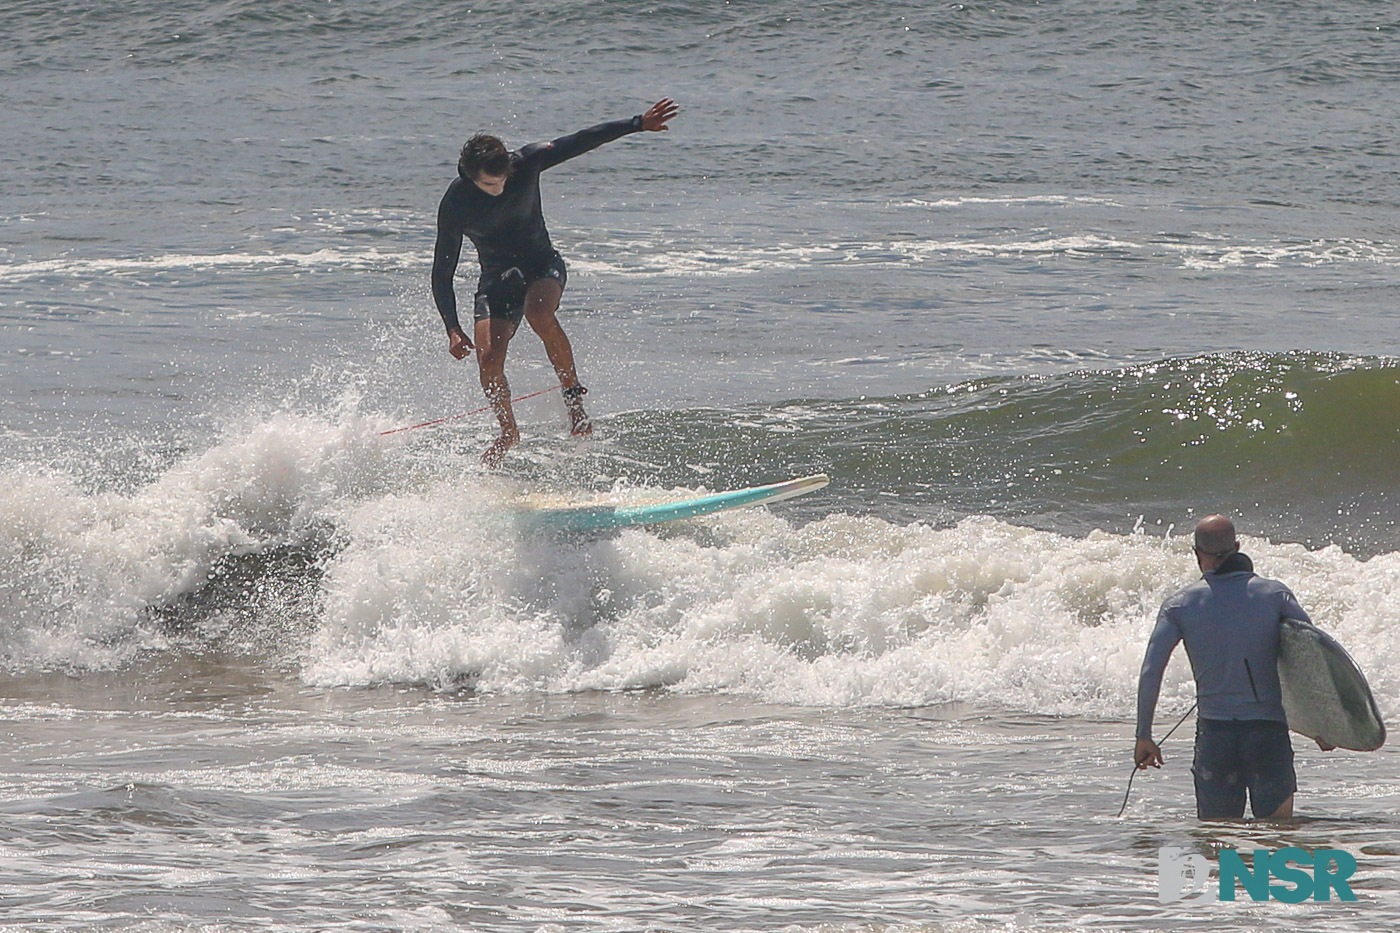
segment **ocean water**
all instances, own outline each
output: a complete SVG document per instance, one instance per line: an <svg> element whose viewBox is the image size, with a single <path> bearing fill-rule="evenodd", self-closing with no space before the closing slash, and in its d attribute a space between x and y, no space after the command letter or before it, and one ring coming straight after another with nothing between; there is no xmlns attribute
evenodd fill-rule
<svg viewBox="0 0 1400 933"><path fill-rule="evenodd" d="M484 930L928 931L1388 929L1400 921L1400 789L1395 754L1298 751L1300 819L1280 825L1198 824L1191 800L1189 721L1164 746L1166 769L1137 776L1124 817L1137 669L1158 603L1195 574L1187 533L1201 514L1231 512L1261 573L1284 580L1365 669L1386 718L1400 707L1400 181L1394 113L1400 14L1379 3L1028 2L438 4L331 0L63 4L23 0L0 15L0 676L0 928L7 931ZM435 211L466 135L488 129L516 146L640 111L664 95L683 108L669 132L625 138L545 174L545 214L571 271L562 309L598 429L590 441L571 440L555 392L520 404L524 441L496 474L478 466L493 424L481 413L396 435L380 433L481 407L472 364L452 361L428 289ZM1279 848L1344 848L1358 858L1352 903L1158 903L1157 849ZM833 477L827 490L774 506L582 540L520 535L505 504L522 493L644 495L762 483L819 470ZM507 372L520 395L554 384L537 339L520 335ZM1174 658L1158 710L1159 736L1192 705L1188 665Z"/></svg>

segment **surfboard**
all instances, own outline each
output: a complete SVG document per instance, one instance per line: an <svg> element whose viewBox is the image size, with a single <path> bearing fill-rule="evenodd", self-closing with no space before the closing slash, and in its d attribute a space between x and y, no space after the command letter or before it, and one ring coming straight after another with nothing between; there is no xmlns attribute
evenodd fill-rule
<svg viewBox="0 0 1400 933"><path fill-rule="evenodd" d="M517 518L527 529L560 532L584 532L675 521L742 507L768 504L800 496L827 486L830 478L825 474L817 474L766 485L705 494L675 495L651 501L611 501L556 504L526 501L517 507Z"/></svg>
<svg viewBox="0 0 1400 933"><path fill-rule="evenodd" d="M1281 622L1278 658L1278 670L1283 702L1290 730L1340 748L1362 751L1377 750L1385 741L1386 731L1369 685L1356 663L1333 637L1311 625L1297 620L1286 619Z"/></svg>

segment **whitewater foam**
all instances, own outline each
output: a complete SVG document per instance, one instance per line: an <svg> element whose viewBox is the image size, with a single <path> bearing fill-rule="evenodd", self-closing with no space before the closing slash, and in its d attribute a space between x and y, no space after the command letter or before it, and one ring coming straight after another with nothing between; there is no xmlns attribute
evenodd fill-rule
<svg viewBox="0 0 1400 933"><path fill-rule="evenodd" d="M1183 268L1205 271L1248 267L1273 268L1286 265L1312 267L1350 263L1373 264L1387 266L1400 265L1400 246L1387 242L1348 238L1331 241L1319 239L1294 243L1220 243L1164 244L1166 250L1182 254Z"/></svg>
<svg viewBox="0 0 1400 933"><path fill-rule="evenodd" d="M916 706L954 702L1030 711L1120 718L1130 714L1143 647L1161 599L1195 575L1183 541L1146 533L1065 535L977 515L949 527L830 512L804 525L782 517L790 511L745 510L599 538L550 538L517 530L508 503L522 491L519 481L475 471L473 453L434 448L427 462L418 447L375 435L378 425L351 414L336 422L281 414L235 431L201 454L179 461L134 492L92 491L65 474L8 468L0 489L0 614L5 669L114 667L145 651L170 650L172 633L153 610L183 600L196 606L225 561L250 559L265 588L285 586L267 562L278 547L306 548L312 596L289 609L305 615L276 649L300 665L302 679L316 685L416 684L499 693L650 689L742 695L770 702L826 706ZM1370 675L1384 711L1400 697L1400 553L1359 560L1337 547L1316 550L1258 539L1247 543L1262 573L1287 581L1323 627L1334 631ZM1192 687L1184 658L1169 669L1162 709L1189 707ZM619 479L613 495L644 498L657 490ZM530 489L552 480L535 474Z"/></svg>
<svg viewBox="0 0 1400 933"><path fill-rule="evenodd" d="M120 257L93 259L77 257L29 261L0 265L0 281L15 282L38 278L61 277L65 280L107 276L134 277L157 275L172 271L207 270L239 268L262 269L308 269L331 268L345 271L387 269L402 270L415 268L422 263L422 257L409 253L372 250L356 251L321 249L310 252L195 254L170 254L148 257Z"/></svg>
<svg viewBox="0 0 1400 933"><path fill-rule="evenodd" d="M1096 232L1058 232L1044 229L1031 236L1005 239L912 237L906 239L774 244L733 249L720 246L667 249L665 243L620 240L584 243L570 263L588 274L641 278L668 276L705 277L733 276L824 266L861 267L902 266L940 257L963 256L996 259L1017 259L1031 256L1085 258L1119 255L1157 263L1176 263L1188 271L1218 271L1243 267L1272 268L1281 266L1312 267L1351 263L1400 266L1400 248L1387 242L1353 239L1244 243L1208 233L1193 233L1186 242L1156 238L1133 239ZM959 199L959 203L974 203L976 199Z"/></svg>
<svg viewBox="0 0 1400 933"><path fill-rule="evenodd" d="M800 527L766 511L736 512L655 531L632 529L610 539L572 542L514 538L497 514L471 512L438 491L366 505L350 517L350 545L330 563L325 580L326 609L303 673L313 683L415 682L496 692L650 689L741 694L775 703L914 706L958 701L1042 712L1118 717L1130 711L1143 647L1161 598L1192 577L1188 551L1177 539L1095 533L1082 540L976 516L947 529L836 514ZM1262 568L1292 582L1323 624L1357 645L1358 661L1377 670L1377 693L1400 695L1400 682L1385 673L1400 643L1392 633L1400 613L1380 597L1395 597L1395 555L1360 563L1337 549L1318 552L1260 541L1255 551ZM1162 709L1189 706L1189 671L1174 662Z"/></svg>
<svg viewBox="0 0 1400 933"><path fill-rule="evenodd" d="M0 476L0 626L4 634L0 665L12 669L56 666L99 668L122 664L143 649L166 646L164 631L150 621L147 611L199 590L220 560L306 540L348 499L373 491L384 474L383 445L358 421L335 424L287 415L273 418L168 469L154 481L131 493L85 490L73 477L10 466Z"/></svg>

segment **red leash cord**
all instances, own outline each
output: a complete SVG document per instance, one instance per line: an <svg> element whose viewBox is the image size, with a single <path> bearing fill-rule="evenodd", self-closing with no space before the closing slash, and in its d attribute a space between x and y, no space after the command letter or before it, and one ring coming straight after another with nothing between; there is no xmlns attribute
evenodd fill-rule
<svg viewBox="0 0 1400 933"><path fill-rule="evenodd" d="M478 409L460 414L421 423L378 432L379 436L389 435L406 431L440 424L468 417L491 410L492 406L488 405ZM561 388L562 384L556 384L555 386L511 399L512 404L533 398Z"/></svg>

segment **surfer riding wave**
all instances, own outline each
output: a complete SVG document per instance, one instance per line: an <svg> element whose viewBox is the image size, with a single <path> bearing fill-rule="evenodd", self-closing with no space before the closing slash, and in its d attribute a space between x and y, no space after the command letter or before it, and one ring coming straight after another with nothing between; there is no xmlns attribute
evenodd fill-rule
<svg viewBox="0 0 1400 933"><path fill-rule="evenodd" d="M587 390L579 382L571 345L555 314L568 278L564 260L553 245L544 222L539 183L542 171L634 132L667 130L679 107L666 97L638 116L599 124L546 143L534 143L512 153L496 136L476 134L462 147L457 177L450 185L439 206L432 283L433 297L447 331L450 354L459 360L476 349L481 385L500 425L500 434L481 458L488 467L496 467L519 438L504 370L507 347L523 317L540 337L558 378L575 436L592 432L582 399ZM465 236L476 248L480 272L474 298L473 341L461 327L453 283Z"/></svg>

